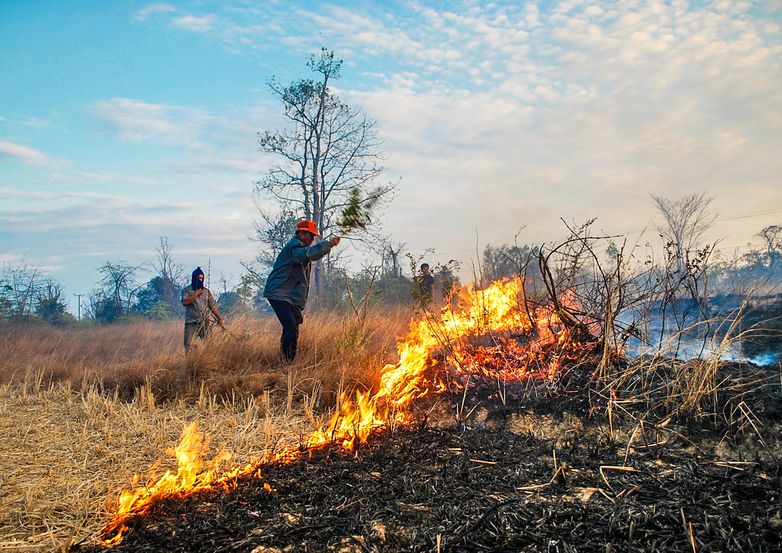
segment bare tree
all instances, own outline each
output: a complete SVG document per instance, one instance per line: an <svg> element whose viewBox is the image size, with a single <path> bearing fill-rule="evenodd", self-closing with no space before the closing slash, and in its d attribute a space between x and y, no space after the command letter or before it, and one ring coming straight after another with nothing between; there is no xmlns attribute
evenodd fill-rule
<svg viewBox="0 0 782 553"><path fill-rule="evenodd" d="M44 320L53 324L60 324L74 318L66 313L67 306L63 298L64 293L62 285L57 281L47 276L37 292L36 297L35 314Z"/></svg>
<svg viewBox="0 0 782 553"><path fill-rule="evenodd" d="M775 274L780 258L782 258L782 226L778 225L771 225L763 229L755 235L763 240L766 251L765 256L768 261L768 265L769 273Z"/></svg>
<svg viewBox="0 0 782 553"><path fill-rule="evenodd" d="M0 321L9 320L15 323L24 322L34 315L48 322L56 324L67 321L70 316L66 313L67 304L63 298L64 294L62 285L39 268L28 264L23 260L19 265L13 266L5 263L0 280Z"/></svg>
<svg viewBox="0 0 782 553"><path fill-rule="evenodd" d="M377 164L383 159L375 121L344 103L330 91L330 81L339 78L342 62L324 48L319 56L311 55L306 65L314 72L319 74L319 80L303 79L284 87L273 78L267 83L273 94L282 101L285 117L294 125L292 130L259 132L261 151L283 157L283 163L273 167L266 176L256 183L256 192L271 193L286 209L292 206L306 218L315 222L323 234L335 225L341 210L348 205L351 191L358 189L367 198L381 198L391 190L392 186L375 186L374 181L384 169Z"/></svg>
<svg viewBox="0 0 782 553"><path fill-rule="evenodd" d="M108 261L99 268L99 272L103 275L99 283L99 288L94 291L90 298L91 310L92 317L110 320L123 317L129 315L135 294L144 286L137 283L138 273L143 269L144 264L133 266L123 262L113 263Z"/></svg>
<svg viewBox="0 0 782 553"><path fill-rule="evenodd" d="M404 251L407 244L405 243L397 243L395 246L393 240L389 239L382 242L383 249L381 266L386 270L390 269L391 275L397 278L402 276L401 256Z"/></svg>
<svg viewBox="0 0 782 553"><path fill-rule="evenodd" d="M32 266L23 260L16 267L6 263L3 267L2 282L3 288L2 292L4 303L7 307L11 320L19 321L33 313L35 300L43 285L44 276L38 267Z"/></svg>
<svg viewBox="0 0 782 553"><path fill-rule="evenodd" d="M658 196L653 196L654 204L665 219L665 224L657 227L666 242L669 266L672 270L667 273L673 283L672 293L676 293L680 286L684 288L693 301L701 318L707 319L710 312L707 299L708 291L708 280L707 267L710 256L716 244L703 244L704 237L718 215L712 214L709 207L714 198L707 198L705 193L688 195L678 200L671 200Z"/></svg>
<svg viewBox="0 0 782 553"><path fill-rule="evenodd" d="M157 248L158 262L156 269L160 277L174 283L180 283L183 277L184 271L183 266L174 262L172 255L173 245L170 244L168 237L161 236L159 239L159 244Z"/></svg>
<svg viewBox="0 0 782 553"><path fill-rule="evenodd" d="M173 245L171 245L168 238L160 236L157 251L158 260L156 268L158 276L149 283L156 289L158 300L163 302L170 313L175 314L180 314L183 310L179 296L179 289L185 284L183 282L185 271L183 266L174 262L172 255Z"/></svg>
<svg viewBox="0 0 782 553"><path fill-rule="evenodd" d="M375 181L384 169L380 164L384 156L378 135L376 122L357 109L351 108L330 91L330 82L340 77L343 60L336 59L333 51L323 48L319 55L310 55L307 66L318 75L317 79L302 79L284 87L274 77L267 82L271 92L282 102L284 115L292 125L291 129L259 132L260 151L280 157L282 162L272 167L262 179L255 183L256 198L271 196L279 204L282 222L291 214L313 221L324 236L338 226L341 214L351 203L351 198L362 197L364 208L378 207L393 189L394 185L376 185ZM262 213L264 224L261 235L277 231L276 217L271 221ZM317 263L314 277L316 289L319 289L320 271Z"/></svg>

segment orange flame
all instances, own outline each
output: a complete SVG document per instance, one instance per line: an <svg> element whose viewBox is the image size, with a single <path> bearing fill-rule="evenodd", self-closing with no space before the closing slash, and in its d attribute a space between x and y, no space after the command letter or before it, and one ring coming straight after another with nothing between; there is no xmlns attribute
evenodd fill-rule
<svg viewBox="0 0 782 553"><path fill-rule="evenodd" d="M520 296L523 292L522 281L518 279L495 282L483 291L468 286L460 298L461 310L444 309L438 322L430 316L420 321L412 320L409 335L398 347L399 362L384 366L378 391L373 395L357 392L355 402L343 395L341 408L326 427L311 434L308 443L310 447L331 443L340 443L347 449L354 449L358 443L364 442L373 431L389 424L406 424L409 416L405 409L411 402L430 393L440 393L447 390L447 384L441 380L434 382L427 379L427 370L431 361L431 353L434 348L445 348L463 369L466 363L458 363L462 348L458 340L466 336L511 330L529 333L534 326L539 328L541 337L524 351L533 351L543 343L558 343L553 329L559 325L559 319L551 309L537 308L532 321L520 304ZM522 378L527 370L497 375L506 378ZM558 369L558 363L552 359L550 368L544 376L552 377ZM567 340L565 329L559 329L560 339ZM573 302L572 298L564 298L563 301Z"/></svg>
<svg viewBox="0 0 782 553"><path fill-rule="evenodd" d="M220 464L231 459L231 454L222 448L212 461L202 461L205 446L201 445L202 438L197 429L197 423L194 421L184 429L178 446L172 451L178 462L177 473L168 471L155 483L147 487L143 487L133 492L124 489L120 496L118 509L113 521L102 530L103 536L118 533L104 542L110 544L118 542L127 530L126 522L132 517L146 514L153 504L154 500L179 494L190 493L208 489L214 489L221 485L227 488L234 477L255 471L257 466L253 464L223 472L218 471Z"/></svg>
<svg viewBox="0 0 782 553"><path fill-rule="evenodd" d="M449 383L433 376L431 352L437 348L445 351L445 358L452 363L457 371L495 376L504 380L525 378L532 372L546 378L553 378L570 348L568 333L552 309L538 308L531 313L521 307L522 281L516 279L497 282L482 291L468 286L459 297L459 310L443 308L438 321L429 310L424 320L413 320L407 338L398 345L398 362L384 366L376 393L357 391L354 398L345 392L340 399L340 407L326 426L311 433L306 442L309 449L336 443L348 450L354 450L374 432L389 425L409 423L409 415L405 408L413 401L429 394L441 393L449 389ZM154 484L133 492L123 491L114 520L102 530L102 536L114 535L106 543L118 542L127 528L125 522L135 515L146 515L155 499L228 485L230 480L239 475L255 472L260 478L260 471L252 464L219 474L219 464L231 457L223 451L210 463L201 462L202 447L195 422L184 430L180 444L175 451L179 465L176 475L168 472ZM465 337L509 331L530 336L533 329L537 329L537 338L522 346L510 340L500 348L484 348L476 354L468 354L460 340ZM277 460L291 459L297 454L294 450L278 453ZM560 301L574 305L572 298L564 297ZM572 346L574 355L582 353L577 346ZM555 352L544 356L546 348ZM274 491L266 484L267 491Z"/></svg>

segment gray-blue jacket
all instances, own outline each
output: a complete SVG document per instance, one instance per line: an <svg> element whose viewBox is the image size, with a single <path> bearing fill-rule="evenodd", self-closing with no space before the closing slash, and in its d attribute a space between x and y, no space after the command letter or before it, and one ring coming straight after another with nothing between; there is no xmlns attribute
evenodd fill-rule
<svg viewBox="0 0 782 553"><path fill-rule="evenodd" d="M331 250L331 242L314 237L317 242L308 247L295 236L281 250L268 277L263 294L264 298L285 301L304 311L308 295L311 272L311 263L325 256Z"/></svg>

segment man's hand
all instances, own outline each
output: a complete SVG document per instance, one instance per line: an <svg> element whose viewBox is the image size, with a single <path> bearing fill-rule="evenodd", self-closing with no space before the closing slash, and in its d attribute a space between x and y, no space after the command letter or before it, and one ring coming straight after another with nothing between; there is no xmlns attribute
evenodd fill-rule
<svg viewBox="0 0 782 553"><path fill-rule="evenodd" d="M223 320L218 310L214 305L211 309L214 316L219 326L224 327Z"/></svg>
<svg viewBox="0 0 782 553"><path fill-rule="evenodd" d="M182 300L182 304L186 306L190 305L196 301L197 297L203 294L203 289L198 289L192 294Z"/></svg>
<svg viewBox="0 0 782 553"><path fill-rule="evenodd" d="M341 238L338 236L335 237L331 238L330 243L331 241L331 247L333 247L337 246L340 242Z"/></svg>

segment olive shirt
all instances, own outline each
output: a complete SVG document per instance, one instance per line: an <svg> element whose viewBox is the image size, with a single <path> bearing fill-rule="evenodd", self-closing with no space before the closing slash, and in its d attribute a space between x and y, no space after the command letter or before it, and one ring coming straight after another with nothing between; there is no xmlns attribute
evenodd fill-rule
<svg viewBox="0 0 782 553"><path fill-rule="evenodd" d="M207 288L203 288L203 293L196 298L194 302L186 306L185 317L185 324L209 322L212 310L216 305L213 295ZM192 286L188 286L182 290L181 297L182 301L196 293Z"/></svg>

